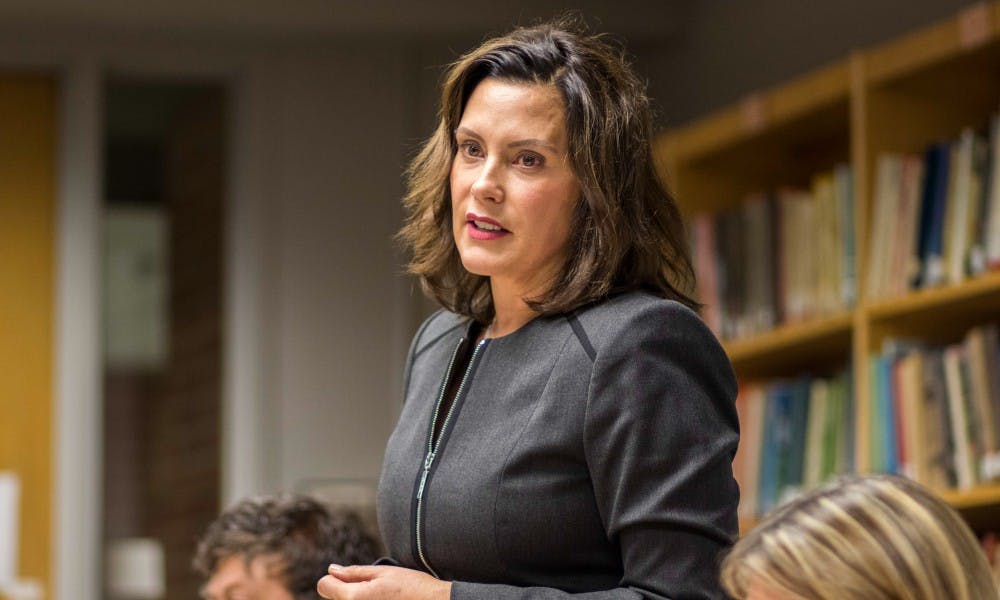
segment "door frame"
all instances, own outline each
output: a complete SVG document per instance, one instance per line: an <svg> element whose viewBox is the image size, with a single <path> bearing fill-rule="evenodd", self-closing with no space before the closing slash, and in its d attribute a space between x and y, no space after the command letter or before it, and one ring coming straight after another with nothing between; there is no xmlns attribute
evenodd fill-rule
<svg viewBox="0 0 1000 600"><path fill-rule="evenodd" d="M101 599L102 428L101 256L103 93L106 76L211 82L225 86L228 102L227 174L224 248L221 501L223 506L244 495L260 493L266 484L264 446L268 430L264 404L268 371L261 354L272 334L262 319L268 298L260 283L265 266L266 166L271 158L268 147L270 98L268 78L276 63L260 51L199 48L192 44L179 51L175 43L137 39L90 42L86 38L39 32L33 36L15 36L0 42L0 69L55 72L58 86L57 195L56 201L54 330L52 576L47 598L74 597L83 600Z"/></svg>

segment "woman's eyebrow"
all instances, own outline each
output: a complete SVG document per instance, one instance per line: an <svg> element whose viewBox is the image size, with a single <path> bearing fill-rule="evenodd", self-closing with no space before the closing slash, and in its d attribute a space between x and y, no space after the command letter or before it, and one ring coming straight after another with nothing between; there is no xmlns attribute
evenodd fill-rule
<svg viewBox="0 0 1000 600"><path fill-rule="evenodd" d="M463 134L477 139L477 140L482 141L482 136L464 126L461 126L455 129L455 135Z"/></svg>
<svg viewBox="0 0 1000 600"><path fill-rule="evenodd" d="M517 140L509 143L507 147L539 146L547 149L556 154L562 153L556 146L544 140L536 138L525 138L527 139ZM461 126L455 129L455 136L462 134L482 142L484 138L474 131L464 126Z"/></svg>
<svg viewBox="0 0 1000 600"><path fill-rule="evenodd" d="M557 155L561 151L553 145L543 140L535 138L529 138L527 139L519 140L512 142L507 146L511 147L534 146L540 146L550 150Z"/></svg>

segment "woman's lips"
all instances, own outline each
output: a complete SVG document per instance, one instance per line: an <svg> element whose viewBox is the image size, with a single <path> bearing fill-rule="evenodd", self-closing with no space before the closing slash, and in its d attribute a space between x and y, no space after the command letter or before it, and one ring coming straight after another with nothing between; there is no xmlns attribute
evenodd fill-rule
<svg viewBox="0 0 1000 600"><path fill-rule="evenodd" d="M467 213L467 230L470 237L477 240L494 240L505 236L510 233L497 221L488 217L480 216L473 213Z"/></svg>

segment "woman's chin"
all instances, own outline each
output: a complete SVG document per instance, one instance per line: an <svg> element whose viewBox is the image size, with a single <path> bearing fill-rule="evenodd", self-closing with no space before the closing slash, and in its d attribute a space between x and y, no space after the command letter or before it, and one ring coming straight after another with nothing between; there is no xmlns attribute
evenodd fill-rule
<svg viewBox="0 0 1000 600"><path fill-rule="evenodd" d="M498 271L495 261L489 260L483 260L482 258L470 256L469 257L463 256L462 261L463 266L469 273L485 277L493 277Z"/></svg>

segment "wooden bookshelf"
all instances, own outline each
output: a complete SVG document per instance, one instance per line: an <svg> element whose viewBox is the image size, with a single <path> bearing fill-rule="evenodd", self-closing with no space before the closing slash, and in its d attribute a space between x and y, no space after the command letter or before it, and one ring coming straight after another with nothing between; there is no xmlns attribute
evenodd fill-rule
<svg viewBox="0 0 1000 600"><path fill-rule="evenodd" d="M866 49L779 86L746 95L744 101L662 134L655 143L657 163L674 192L686 218L738 209L751 194L791 187L808 188L814 175L848 163L854 175L853 198L857 300L854 306L834 315L790 324L747 338L724 340L724 345L741 382L769 378L793 378L803 373L830 373L848 364L852 366L855 404L855 456L859 470L868 471L872 454L867 416L871 407L869 357L891 338L911 339L932 344L956 343L971 326L1000 320L1000 271L990 271L952 285L911 291L893 298L866 299L870 247L879 232L872 232L877 158L884 153L922 153L930 143L956 139L964 127L982 127L1000 105L1000 1L978 4L931 26ZM947 491L941 495L978 525L1000 529L1000 486L1000 482L961 492ZM741 518L741 529L753 526L756 520Z"/></svg>
<svg viewBox="0 0 1000 600"><path fill-rule="evenodd" d="M777 375L819 364L824 364L837 361L846 363L850 355L850 342L854 315L848 311L837 315L779 327L768 332L748 338L731 340L723 344L738 376L757 378Z"/></svg>
<svg viewBox="0 0 1000 600"><path fill-rule="evenodd" d="M974 325L998 318L1000 306L1000 271L994 271L970 279L960 284L914 291L902 297L874 302L867 306L867 319L870 331L869 351L877 350L883 340L890 337L914 337L936 343L948 343L957 341L964 332Z"/></svg>
<svg viewBox="0 0 1000 600"><path fill-rule="evenodd" d="M686 215L717 211L734 205L733 198L740 198L783 176L788 184L806 182L819 168L831 162L848 160L850 61L842 61L773 90L750 95L739 104L660 137L656 143L656 150L664 170L663 175L677 193L680 208Z"/></svg>

